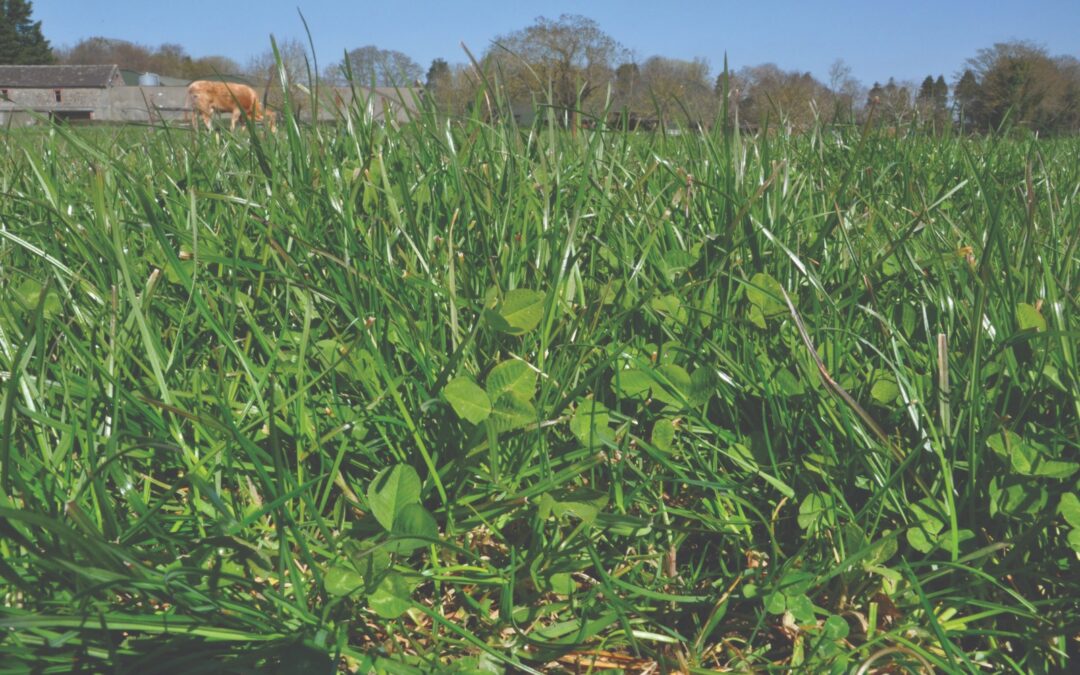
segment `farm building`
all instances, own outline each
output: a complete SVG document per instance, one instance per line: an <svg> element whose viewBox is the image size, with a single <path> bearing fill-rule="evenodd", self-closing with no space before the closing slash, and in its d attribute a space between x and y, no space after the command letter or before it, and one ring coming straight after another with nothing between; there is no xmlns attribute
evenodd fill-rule
<svg viewBox="0 0 1080 675"><path fill-rule="evenodd" d="M354 106L367 111L376 122L384 122L390 119L403 124L418 113L423 96L423 88L359 87L342 87L322 88L318 97L320 102L318 120L327 121L335 119L337 115ZM310 113L301 108L301 119L310 119ZM309 105L307 99L301 95L304 107Z"/></svg>
<svg viewBox="0 0 1080 675"><path fill-rule="evenodd" d="M93 65L89 66L0 66L0 128L33 124L43 121L115 122L178 122L188 119L191 110L186 91L187 80L121 69L116 65ZM391 119L404 122L418 110L422 90L410 88L324 87L319 90L317 121L332 121L345 109L357 105L367 109L376 121ZM294 111L303 122L312 120L310 96L302 87L293 91ZM234 82L240 78L225 78Z"/></svg>
<svg viewBox="0 0 1080 675"><path fill-rule="evenodd" d="M114 66L0 66L0 124L33 124L36 120L34 114L56 120L90 120L99 115L107 90L123 83L119 69Z"/></svg>
<svg viewBox="0 0 1080 675"><path fill-rule="evenodd" d="M33 124L43 120L62 121L148 121L152 119L181 119L186 112L186 92L184 86L130 86L126 84L124 74L116 65L89 65L85 66L0 66L0 126L15 126Z"/></svg>

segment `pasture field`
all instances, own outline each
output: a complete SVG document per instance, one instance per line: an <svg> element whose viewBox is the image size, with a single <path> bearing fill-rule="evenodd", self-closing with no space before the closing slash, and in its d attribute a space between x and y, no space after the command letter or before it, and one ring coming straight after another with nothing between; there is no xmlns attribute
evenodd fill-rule
<svg viewBox="0 0 1080 675"><path fill-rule="evenodd" d="M357 111L336 125L312 129L283 118L278 130L194 135L187 128L58 128L0 133L0 672L709 672L721 670L835 672L1057 672L1075 669L1080 640L1079 355L1080 141L1011 135L974 139L827 127L796 135L626 133L435 118L384 128Z"/></svg>

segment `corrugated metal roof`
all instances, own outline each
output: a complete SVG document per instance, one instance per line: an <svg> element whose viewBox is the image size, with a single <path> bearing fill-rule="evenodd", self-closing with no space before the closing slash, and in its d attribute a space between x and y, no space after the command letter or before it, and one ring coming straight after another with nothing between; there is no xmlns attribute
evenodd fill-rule
<svg viewBox="0 0 1080 675"><path fill-rule="evenodd" d="M126 86L139 86L139 79L144 71L125 69L120 69L120 73ZM186 86L192 81L188 78L181 78L158 74L158 78L161 86Z"/></svg>
<svg viewBox="0 0 1080 675"><path fill-rule="evenodd" d="M117 70L117 65L81 65L77 66L0 66L0 87L9 88L105 88L110 86Z"/></svg>

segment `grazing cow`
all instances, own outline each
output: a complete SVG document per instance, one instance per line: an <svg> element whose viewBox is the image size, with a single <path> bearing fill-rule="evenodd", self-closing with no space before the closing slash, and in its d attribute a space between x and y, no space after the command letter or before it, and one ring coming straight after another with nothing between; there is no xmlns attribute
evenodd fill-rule
<svg viewBox="0 0 1080 675"><path fill-rule="evenodd" d="M191 121L193 128L197 126L196 114L201 115L208 130L211 128L211 116L218 111L231 113L231 130L235 130L236 125L242 113L247 120L261 121L265 116L256 93L251 87L244 84L199 80L190 84L187 91L192 103ZM275 113L266 109L265 114L271 131L275 131Z"/></svg>

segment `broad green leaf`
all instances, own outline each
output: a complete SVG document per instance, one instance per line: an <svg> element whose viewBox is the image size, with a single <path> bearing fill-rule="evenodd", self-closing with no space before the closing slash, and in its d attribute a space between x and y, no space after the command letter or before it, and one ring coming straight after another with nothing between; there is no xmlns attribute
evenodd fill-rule
<svg viewBox="0 0 1080 675"><path fill-rule="evenodd" d="M577 501L559 501L546 492L539 500L538 509L541 519L545 519L554 516L557 520L568 514L588 523L594 522L601 510L595 504Z"/></svg>
<svg viewBox="0 0 1080 675"><path fill-rule="evenodd" d="M1067 542L1074 552L1080 553L1080 528L1075 528L1070 530L1067 536Z"/></svg>
<svg viewBox="0 0 1080 675"><path fill-rule="evenodd" d="M941 510L939 505L934 503L932 499L925 498L908 505L909 509L921 523L924 529L934 535L938 534L944 527L943 514L940 518L938 514Z"/></svg>
<svg viewBox="0 0 1080 675"><path fill-rule="evenodd" d="M1008 460L1011 454L1011 447L1021 444L1022 440L1017 434L1009 430L1003 430L993 434L988 437L987 442L988 446L999 456L1004 459Z"/></svg>
<svg viewBox="0 0 1080 675"><path fill-rule="evenodd" d="M460 417L474 424L478 424L486 419L492 413L492 403L486 392L482 389L471 379L465 376L458 376L444 386L443 395Z"/></svg>
<svg viewBox="0 0 1080 675"><path fill-rule="evenodd" d="M547 625L538 626L533 631L535 635L542 637L551 644L575 645L589 642L591 638L619 620L619 614L613 611L604 611L597 619L585 620L574 618L567 621L560 621Z"/></svg>
<svg viewBox="0 0 1080 675"><path fill-rule="evenodd" d="M1004 430L991 435L987 440L988 446L997 454L1008 461L1013 470L1020 475L1063 479L1068 478L1080 469L1080 465L1074 462L1047 458L1048 450L1042 444L1024 439L1010 430Z"/></svg>
<svg viewBox="0 0 1080 675"><path fill-rule="evenodd" d="M617 371L613 379L613 383L621 396L628 398L644 398L648 393L653 383L652 379L646 371L639 369L625 369Z"/></svg>
<svg viewBox="0 0 1080 675"><path fill-rule="evenodd" d="M568 596L573 594L577 587L571 574L563 572L559 572L551 575L547 580L547 590L562 596Z"/></svg>
<svg viewBox="0 0 1080 675"><path fill-rule="evenodd" d="M331 595L340 597L349 595L364 585L364 577L356 571L347 567L341 566L335 566L327 570L323 578L326 591Z"/></svg>
<svg viewBox="0 0 1080 675"><path fill-rule="evenodd" d="M869 559L872 563L881 564L888 562L898 552L898 547L897 538L892 536L884 536L872 545L874 550ZM882 531L882 535L889 535L889 530Z"/></svg>
<svg viewBox="0 0 1080 675"><path fill-rule="evenodd" d="M523 361L516 359L509 359L498 364L490 371L486 379L486 390L490 400L497 400L503 393L511 393L523 400L530 400L535 392L537 373L530 365Z"/></svg>
<svg viewBox="0 0 1080 675"><path fill-rule="evenodd" d="M787 609L799 624L809 624L815 621L814 605L804 593L796 596L788 596L787 601Z"/></svg>
<svg viewBox="0 0 1080 675"><path fill-rule="evenodd" d="M14 293L14 297L24 310L29 311L37 307L43 285L32 279L26 279ZM49 319L59 314L63 308L55 285L50 287L46 293L42 309L43 318Z"/></svg>
<svg viewBox="0 0 1080 675"><path fill-rule="evenodd" d="M905 535L910 546L921 553L929 553L934 547L931 537L936 538L936 536L928 534L924 529L917 525L908 528Z"/></svg>
<svg viewBox="0 0 1080 675"><path fill-rule="evenodd" d="M586 447L597 447L602 445L606 442L613 442L613 436L609 424L610 419L608 410L603 404L592 399L586 399L579 404L570 422L570 430L582 445Z"/></svg>
<svg viewBox="0 0 1080 675"><path fill-rule="evenodd" d="M522 428L526 426L537 422L537 413L531 402L520 399L511 393L505 393L496 400L492 408L491 421L496 432L504 432Z"/></svg>
<svg viewBox="0 0 1080 675"><path fill-rule="evenodd" d="M485 322L492 328L497 331L505 333L512 333L514 328L500 315L496 309L492 308L485 308L482 314Z"/></svg>
<svg viewBox="0 0 1080 675"><path fill-rule="evenodd" d="M798 595L807 593L816 583L815 575L800 569L790 569L784 573L780 583L780 590L785 593L788 597L793 597Z"/></svg>
<svg viewBox="0 0 1080 675"><path fill-rule="evenodd" d="M781 394L786 397L790 397L799 396L805 393L805 389L803 383L796 375L786 368L781 367L774 373L774 379L776 387Z"/></svg>
<svg viewBox="0 0 1080 675"><path fill-rule="evenodd" d="M173 262L170 262L161 266L164 270L166 280L171 284L182 285L182 278L180 273L177 269L177 267L181 268L186 274L189 279L195 271L195 260L190 259Z"/></svg>
<svg viewBox="0 0 1080 675"><path fill-rule="evenodd" d="M749 302L760 311L763 318L770 318L788 312L781 284L773 277L764 273L756 273L751 278L749 283L746 287L746 291ZM796 304L794 297L791 301Z"/></svg>
<svg viewBox="0 0 1080 675"><path fill-rule="evenodd" d="M752 324L761 329L766 329L767 325L765 317L760 307L756 305L751 305L748 311L748 319Z"/></svg>
<svg viewBox="0 0 1080 675"><path fill-rule="evenodd" d="M675 406L683 406L691 387L691 378L685 369L678 365L672 364L663 364L656 369L657 379L652 388L652 396L657 400Z"/></svg>
<svg viewBox="0 0 1080 675"><path fill-rule="evenodd" d="M881 264L883 273L887 276L893 276L900 272L902 268L899 260L896 254L894 253L886 257Z"/></svg>
<svg viewBox="0 0 1080 675"><path fill-rule="evenodd" d="M408 505L418 503L421 492L421 482L415 470L409 465L398 465L381 470L369 486L368 497L369 506L376 520L388 531L392 531L398 514Z"/></svg>
<svg viewBox="0 0 1080 675"><path fill-rule="evenodd" d="M328 367L332 367L335 372L350 378L355 378L357 373L352 360L349 348L336 339L324 339L316 341L315 346L324 364Z"/></svg>
<svg viewBox="0 0 1080 675"><path fill-rule="evenodd" d="M689 392L689 403L695 407L700 406L708 402L717 389L720 380L714 369L710 367L699 367L691 374L691 378Z"/></svg>
<svg viewBox="0 0 1080 675"><path fill-rule="evenodd" d="M875 371L870 393L872 398L879 403L884 404L889 404L896 400L900 393L900 389L893 375L883 371Z"/></svg>
<svg viewBox="0 0 1080 675"><path fill-rule="evenodd" d="M843 525L841 528L844 544L849 555L853 554L869 547L869 540L859 525L850 522Z"/></svg>
<svg viewBox="0 0 1080 675"><path fill-rule="evenodd" d="M1075 492L1066 492L1061 495L1057 511L1062 516L1068 524L1075 528L1080 528L1080 499Z"/></svg>
<svg viewBox="0 0 1080 675"><path fill-rule="evenodd" d="M834 500L831 494L824 493L811 493L800 503L797 521L799 526L810 534L816 531L822 521L833 520L830 516L834 508Z"/></svg>
<svg viewBox="0 0 1080 675"><path fill-rule="evenodd" d="M663 257L661 267L662 273L666 276L669 281L674 281L677 276L687 270L695 261L695 257L689 252L679 249L671 249Z"/></svg>
<svg viewBox="0 0 1080 675"><path fill-rule="evenodd" d="M1033 475L1039 458L1038 453L1034 447L1022 441L1014 444L1010 444L1009 451L1010 464L1015 471L1023 475Z"/></svg>
<svg viewBox="0 0 1080 675"><path fill-rule="evenodd" d="M1058 479L1065 479L1070 477L1077 472L1080 467L1077 463L1065 461L1044 459L1039 459L1035 465L1034 470L1034 475L1044 477Z"/></svg>
<svg viewBox="0 0 1080 675"><path fill-rule="evenodd" d="M935 514L938 508L931 500L923 499L918 502L910 503L908 508L918 521L918 524L909 527L906 533L906 538L911 546L922 553L927 553L933 549L944 526L944 521Z"/></svg>
<svg viewBox="0 0 1080 675"><path fill-rule="evenodd" d="M630 537L642 537L648 535L652 530L652 526L649 520L642 518L618 514L600 513L597 520L598 524L605 530L617 536Z"/></svg>
<svg viewBox="0 0 1080 675"><path fill-rule="evenodd" d="M667 295L654 298L649 302L650 307L655 311L679 323L685 323L688 315L687 311L678 296L674 295Z"/></svg>
<svg viewBox="0 0 1080 675"><path fill-rule="evenodd" d="M368 588L374 587L386 572L390 570L393 559L392 552L386 547L377 545L359 549L350 553L350 558L355 569L361 573Z"/></svg>
<svg viewBox="0 0 1080 675"><path fill-rule="evenodd" d="M412 605L411 597L412 586L406 578L400 574L390 573L383 578L374 591L367 596L369 607L380 617L386 619L395 619L409 609Z"/></svg>
<svg viewBox="0 0 1080 675"><path fill-rule="evenodd" d="M1028 330L1045 331L1047 327L1046 319L1036 307L1027 303L1019 303L1016 308L1016 317L1020 330Z"/></svg>
<svg viewBox="0 0 1080 675"><path fill-rule="evenodd" d="M596 519L600 512L608 503L608 494L593 490L583 488L574 490L554 490L543 494L538 503L538 514L543 521L552 516L559 518L569 514L589 523Z"/></svg>
<svg viewBox="0 0 1080 675"><path fill-rule="evenodd" d="M830 615L825 621L823 625L823 632L827 639L838 640L846 638L850 631L850 627L846 620L842 617L837 615Z"/></svg>
<svg viewBox="0 0 1080 675"><path fill-rule="evenodd" d="M765 602L765 608L768 613L776 615L783 614L787 608L787 599L783 593L779 592L773 592L766 597Z"/></svg>
<svg viewBox="0 0 1080 675"><path fill-rule="evenodd" d="M670 294L664 296L654 297L649 302L649 306L656 311L667 314L674 314L681 308L682 304L680 299L676 295Z"/></svg>
<svg viewBox="0 0 1080 675"><path fill-rule="evenodd" d="M664 417L655 422L652 430L651 441L654 446L665 452L671 452L676 430L674 421L668 418Z"/></svg>
<svg viewBox="0 0 1080 675"><path fill-rule="evenodd" d="M1012 515L1040 513L1045 507L1048 501L1048 492L1042 482L1034 482L1029 479L1013 475L1003 477L994 476L989 483L990 505L989 510L991 517L1001 513Z"/></svg>
<svg viewBox="0 0 1080 675"><path fill-rule="evenodd" d="M406 504L400 511L394 521L391 533L396 536L409 537L417 537L413 539L407 539L395 541L393 547L396 552L408 552L430 544L438 538L438 529L436 521L429 511L419 504Z"/></svg>
<svg viewBox="0 0 1080 675"><path fill-rule="evenodd" d="M937 544L950 553L959 554L959 550L954 551L953 543L953 539L949 531L943 531L937 535ZM957 544L961 545L965 542L974 538L974 532L969 529L959 529L957 533Z"/></svg>
<svg viewBox="0 0 1080 675"><path fill-rule="evenodd" d="M609 280L602 286L598 288L597 293L596 302L602 305L608 305L613 304L617 296L623 285L622 280L614 279L616 280Z"/></svg>
<svg viewBox="0 0 1080 675"><path fill-rule="evenodd" d="M527 289L515 289L507 293L497 310L498 315L506 325L497 329L507 333L517 335L531 331L539 324L544 314L545 293Z"/></svg>

